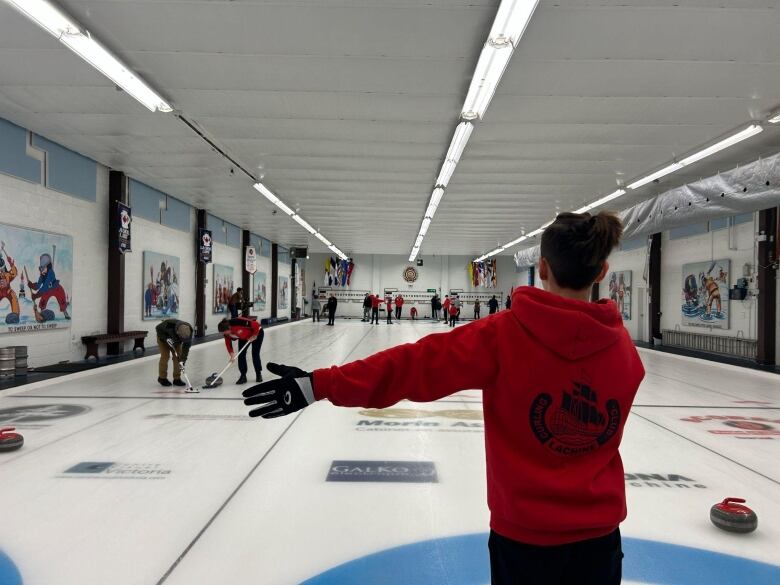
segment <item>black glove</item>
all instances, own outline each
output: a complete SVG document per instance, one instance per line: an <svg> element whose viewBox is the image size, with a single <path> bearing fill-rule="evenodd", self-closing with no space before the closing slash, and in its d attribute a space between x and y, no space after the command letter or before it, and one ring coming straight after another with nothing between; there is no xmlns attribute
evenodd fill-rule
<svg viewBox="0 0 780 585"><path fill-rule="evenodd" d="M314 402L313 381L311 374L298 368L268 362L267 367L268 371L281 377L280 378L259 384L244 391L242 395L246 398L243 403L248 406L260 405L260 407L249 411L249 417L276 418L302 409Z"/></svg>

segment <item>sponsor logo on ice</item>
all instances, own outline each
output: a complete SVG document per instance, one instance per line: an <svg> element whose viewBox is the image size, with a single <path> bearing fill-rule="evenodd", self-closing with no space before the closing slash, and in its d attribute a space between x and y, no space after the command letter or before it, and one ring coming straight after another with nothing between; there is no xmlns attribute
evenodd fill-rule
<svg viewBox="0 0 780 585"><path fill-rule="evenodd" d="M420 461L413 462L407 461L360 461L338 460L332 462L326 479L330 482L379 482L402 483L438 483L438 478L434 462Z"/></svg>

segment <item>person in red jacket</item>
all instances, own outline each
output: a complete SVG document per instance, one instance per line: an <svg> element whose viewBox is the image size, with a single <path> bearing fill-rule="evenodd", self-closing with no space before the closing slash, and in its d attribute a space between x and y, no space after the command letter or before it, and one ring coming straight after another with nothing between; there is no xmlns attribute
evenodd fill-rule
<svg viewBox="0 0 780 585"><path fill-rule="evenodd" d="M445 295L444 303L443 301L442 305L442 309L444 316L444 323L445 325L449 324L450 318L449 307L450 309L451 301L449 295Z"/></svg>
<svg viewBox="0 0 780 585"><path fill-rule="evenodd" d="M449 314L449 326L454 327L458 319L458 310L457 306L453 303L451 303L448 308Z"/></svg>
<svg viewBox="0 0 780 585"><path fill-rule="evenodd" d="M232 362L237 358L233 348L233 340L238 340L238 363L240 374L237 384L243 384L247 382L247 361L246 354L249 350L241 352L247 343L251 343L252 359L256 377L256 382L262 382L262 367L260 353L264 337L264 331L255 317L238 317L230 319L223 319L218 325L219 332L223 333L226 346Z"/></svg>
<svg viewBox="0 0 780 585"><path fill-rule="evenodd" d="M416 307L412 306L410 310L410 315L412 320L416 320L416 319L418 312Z"/></svg>
<svg viewBox="0 0 780 585"><path fill-rule="evenodd" d="M388 294L385 298L385 306L387 313L387 324L392 324L393 302L392 296Z"/></svg>
<svg viewBox="0 0 780 585"><path fill-rule="evenodd" d="M399 293L395 299L395 316L397 320L400 320L404 301L403 297Z"/></svg>
<svg viewBox="0 0 780 585"><path fill-rule="evenodd" d="M542 234L539 274L546 290L523 286L514 291L511 309L465 325L445 334L434 334L345 365L307 372L294 367L269 363L269 371L282 377L244 391L245 404L252 407L249 416L272 418L300 410L317 400L328 400L336 406L386 408L401 400L433 401L464 389L482 389L491 534L488 543L493 584L574 585L617 585L621 582L622 552L619 525L626 517L625 476L619 451L624 426L645 369L613 301L589 302L592 283L602 280L608 269L607 257L619 242L623 227L615 215L603 212L597 215L562 213Z"/></svg>
<svg viewBox="0 0 780 585"><path fill-rule="evenodd" d="M381 299L378 294L372 294L370 298L371 298L371 305L372 309L371 318L371 324L378 324L379 320L379 310L381 303Z"/></svg>

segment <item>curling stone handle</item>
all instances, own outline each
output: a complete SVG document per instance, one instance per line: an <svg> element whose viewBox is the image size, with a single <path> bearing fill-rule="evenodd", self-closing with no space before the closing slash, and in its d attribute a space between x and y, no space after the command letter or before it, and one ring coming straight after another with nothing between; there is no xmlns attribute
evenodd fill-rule
<svg viewBox="0 0 780 585"><path fill-rule="evenodd" d="M745 499L736 497L728 497L723 500L723 504L727 505L731 503L745 503L746 501Z"/></svg>

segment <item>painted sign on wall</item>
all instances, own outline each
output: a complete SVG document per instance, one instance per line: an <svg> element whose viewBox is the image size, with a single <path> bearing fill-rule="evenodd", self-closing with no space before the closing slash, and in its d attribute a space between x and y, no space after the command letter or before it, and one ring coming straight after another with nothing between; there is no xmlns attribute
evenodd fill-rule
<svg viewBox="0 0 780 585"><path fill-rule="evenodd" d="M157 320L178 317L179 309L179 295L180 259L175 256L148 251L144 251L143 276L144 289L142 294L144 311L143 310L143 320Z"/></svg>
<svg viewBox="0 0 780 585"><path fill-rule="evenodd" d="M71 295L73 280L73 239L69 236L0 224L0 333L35 331L70 327L71 311Z"/></svg>

